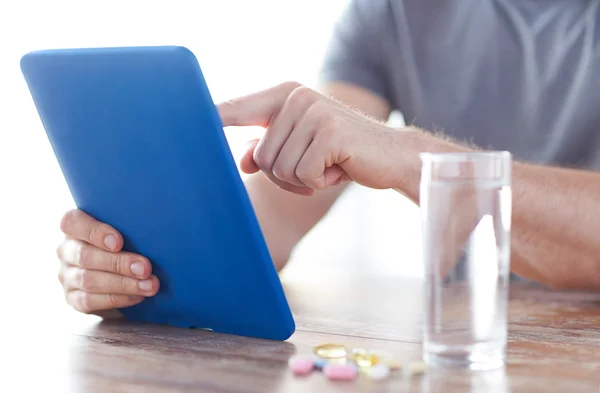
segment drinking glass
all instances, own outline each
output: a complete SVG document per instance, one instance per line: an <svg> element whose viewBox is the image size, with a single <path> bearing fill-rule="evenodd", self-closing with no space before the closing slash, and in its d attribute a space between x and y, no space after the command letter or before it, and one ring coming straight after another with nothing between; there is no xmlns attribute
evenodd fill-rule
<svg viewBox="0 0 600 393"><path fill-rule="evenodd" d="M423 355L425 362L434 366L467 368L473 370L488 370L504 366L507 338L507 311L510 265L511 195L511 153L503 151L489 152L457 153L421 153L422 167L420 190L420 201L423 236L423 254L425 265L425 317Z"/></svg>

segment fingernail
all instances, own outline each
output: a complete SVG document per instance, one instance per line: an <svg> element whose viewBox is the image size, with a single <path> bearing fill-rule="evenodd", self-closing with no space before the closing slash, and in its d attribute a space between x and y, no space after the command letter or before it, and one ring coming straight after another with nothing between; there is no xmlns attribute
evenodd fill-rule
<svg viewBox="0 0 600 393"><path fill-rule="evenodd" d="M142 262L136 261L138 262L134 262L131 266L131 270L133 274L139 277L143 277L144 273L145 270L144 265Z"/></svg>
<svg viewBox="0 0 600 393"><path fill-rule="evenodd" d="M115 235L109 234L104 238L104 242L105 246L111 250L115 250L117 246L117 239Z"/></svg>
<svg viewBox="0 0 600 393"><path fill-rule="evenodd" d="M144 291L145 292L151 292L153 287L152 280L148 279L149 280L144 280L140 281L138 285L140 290Z"/></svg>
<svg viewBox="0 0 600 393"><path fill-rule="evenodd" d="M136 302L141 300L145 298L141 296L135 296L131 295L133 296L129 296L130 301Z"/></svg>

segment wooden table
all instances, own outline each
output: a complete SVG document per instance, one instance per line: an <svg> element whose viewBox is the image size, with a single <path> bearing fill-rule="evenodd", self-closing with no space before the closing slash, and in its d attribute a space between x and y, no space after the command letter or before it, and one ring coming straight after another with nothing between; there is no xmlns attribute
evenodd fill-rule
<svg viewBox="0 0 600 393"><path fill-rule="evenodd" d="M480 392L600 392L600 294L568 293L553 292L527 283L513 283L511 290L508 363L505 369L488 372L474 372L431 369L424 375L408 379L398 377L382 382L373 382L362 378L352 382L331 382L318 372L306 377L294 377L287 367L287 358L296 353L309 353L315 344L327 342L341 343L348 346L386 350L406 359L420 359L422 307L421 283L416 280L386 277L362 277L315 271L310 274L292 277L281 277L297 322L297 331L288 342L273 342L192 330L135 324L122 321L100 322L94 317L82 316L80 322L66 328L54 328L56 321L38 321L34 324L4 324L2 351L9 356L9 365L2 368L0 391L116 392L344 392L348 391L375 392Z"/></svg>

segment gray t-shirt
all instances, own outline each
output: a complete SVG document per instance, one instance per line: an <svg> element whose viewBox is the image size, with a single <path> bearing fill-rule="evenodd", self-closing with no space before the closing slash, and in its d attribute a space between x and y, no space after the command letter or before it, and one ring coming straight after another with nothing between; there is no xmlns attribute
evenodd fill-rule
<svg viewBox="0 0 600 393"><path fill-rule="evenodd" d="M431 131L440 131L459 140L468 141L487 149L510 150L515 158L531 162L596 169L600 168L600 0L352 0L335 27L323 65L321 77L325 81L344 81L364 87L386 99L394 108L402 113L405 121Z"/></svg>

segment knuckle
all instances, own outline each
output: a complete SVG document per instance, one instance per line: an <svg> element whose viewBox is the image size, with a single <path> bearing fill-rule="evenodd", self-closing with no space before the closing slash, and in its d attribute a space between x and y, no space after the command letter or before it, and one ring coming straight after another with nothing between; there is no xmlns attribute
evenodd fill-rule
<svg viewBox="0 0 600 393"><path fill-rule="evenodd" d="M308 126L313 127L318 129L326 126L331 116L331 108L327 108L326 103L322 100L318 100L312 104L307 110L305 116L305 121L309 123Z"/></svg>
<svg viewBox="0 0 600 393"><path fill-rule="evenodd" d="M94 272L90 270L84 269L79 269L78 272L78 279L80 286L80 288L84 291L89 291L94 290L95 283L94 280Z"/></svg>
<svg viewBox="0 0 600 393"><path fill-rule="evenodd" d="M311 89L304 86L300 86L292 90L288 98L289 104L294 107L297 106L304 107L315 101L315 92Z"/></svg>
<svg viewBox="0 0 600 393"><path fill-rule="evenodd" d="M75 222L80 218L82 213L80 210L76 209L72 209L72 210L67 211L63 216L60 223L60 228L62 232L66 234L70 234L73 222Z"/></svg>
<svg viewBox="0 0 600 393"><path fill-rule="evenodd" d="M299 165L296 169L295 172L296 177L301 181L308 186L312 186L312 179L310 174L304 166Z"/></svg>
<svg viewBox="0 0 600 393"><path fill-rule="evenodd" d="M63 265L60 270L61 270L63 287L65 290L70 289L75 289L79 287L78 276L76 270L76 268L68 266Z"/></svg>
<svg viewBox="0 0 600 393"><path fill-rule="evenodd" d="M254 160L256 164L260 169L265 170L271 170L272 166L272 161L265 149L263 148L259 145L255 150L254 155Z"/></svg>
<svg viewBox="0 0 600 393"><path fill-rule="evenodd" d="M94 239L98 238L102 229L100 225L92 225L88 227L87 236L87 241L90 243L94 243Z"/></svg>
<svg viewBox="0 0 600 393"><path fill-rule="evenodd" d="M272 171L273 175L277 178L281 180L284 180L280 166L276 162L273 166Z"/></svg>
<svg viewBox="0 0 600 393"><path fill-rule="evenodd" d="M279 86L283 89L290 92L290 93L296 89L302 87L302 84L298 83L300 82L292 81L288 81L284 82Z"/></svg>
<svg viewBox="0 0 600 393"><path fill-rule="evenodd" d="M63 244L62 242L56 247L55 252L56 252L56 256L61 262L63 259Z"/></svg>
<svg viewBox="0 0 600 393"><path fill-rule="evenodd" d="M94 250L93 248L87 245L83 244L79 244L75 251L75 259L78 265L84 268L90 267L92 259L92 254Z"/></svg>
<svg viewBox="0 0 600 393"><path fill-rule="evenodd" d="M120 296L118 296L114 294L109 294L108 297L108 303L111 309L112 308L119 308L121 305Z"/></svg>
<svg viewBox="0 0 600 393"><path fill-rule="evenodd" d="M110 270L115 273L122 275L123 275L125 270L123 265L126 263L125 258L123 254L116 254L116 255L110 257Z"/></svg>
<svg viewBox="0 0 600 393"><path fill-rule="evenodd" d="M58 269L58 272L57 277L59 281L63 286L64 284L64 271L62 267Z"/></svg>
<svg viewBox="0 0 600 393"><path fill-rule="evenodd" d="M78 240L66 238L59 246L59 250L57 250L60 261L64 264L80 265L81 257L81 249L84 244L83 242Z"/></svg>
<svg viewBox="0 0 600 393"><path fill-rule="evenodd" d="M85 314L90 314L93 310L91 306L91 296L87 293L83 292L79 292L79 295L77 296L76 307L79 311Z"/></svg>
<svg viewBox="0 0 600 393"><path fill-rule="evenodd" d="M128 286L129 281L126 277L122 276L120 276L115 280L117 280L116 287L118 292L121 293L127 293L131 291Z"/></svg>
<svg viewBox="0 0 600 393"><path fill-rule="evenodd" d="M334 113L334 112L326 108L324 103L318 103L314 105L315 117L320 129L327 129L334 128L337 124L337 118Z"/></svg>
<svg viewBox="0 0 600 393"><path fill-rule="evenodd" d="M291 180L290 179L290 175L289 170L287 170L283 164L279 162L276 162L273 166L273 175L279 179L285 181Z"/></svg>

